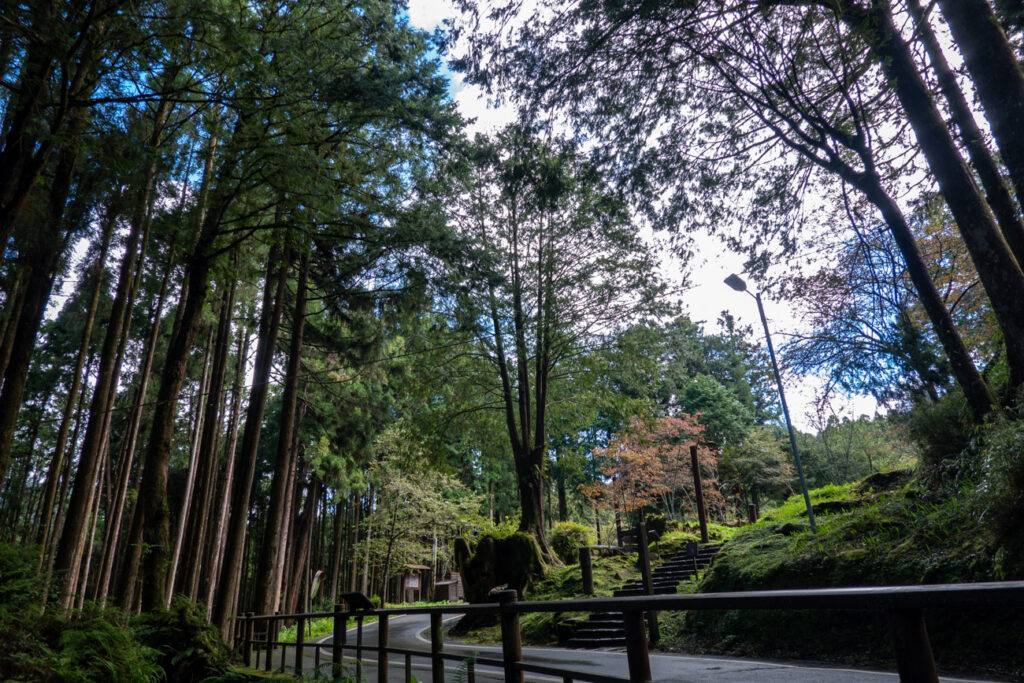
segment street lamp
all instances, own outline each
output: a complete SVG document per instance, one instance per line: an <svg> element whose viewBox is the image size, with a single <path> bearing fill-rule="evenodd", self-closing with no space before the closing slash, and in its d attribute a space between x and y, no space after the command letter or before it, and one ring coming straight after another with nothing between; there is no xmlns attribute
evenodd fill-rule
<svg viewBox="0 0 1024 683"><path fill-rule="evenodd" d="M803 470L796 443L795 435L783 389L781 376L774 351L760 293L752 293L747 290L747 286L744 280L736 274L730 274L725 280L726 285L739 292L746 292L755 299L763 326L773 370L777 381L778 391L788 430L791 447L807 511L809 521L812 532L816 532L816 525Z"/></svg>

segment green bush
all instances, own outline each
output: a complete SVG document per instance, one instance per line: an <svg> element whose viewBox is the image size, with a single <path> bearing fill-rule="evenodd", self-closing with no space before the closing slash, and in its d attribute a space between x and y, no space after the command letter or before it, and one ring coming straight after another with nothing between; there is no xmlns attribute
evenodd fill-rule
<svg viewBox="0 0 1024 683"><path fill-rule="evenodd" d="M202 607L178 595L172 602L170 609L159 609L140 615L135 622L140 640L159 653L158 663L165 670L168 681L197 681L225 673L229 667L229 652L217 629L207 622Z"/></svg>
<svg viewBox="0 0 1024 683"><path fill-rule="evenodd" d="M646 515L645 519L648 533L655 532L659 538L664 537L668 528L669 523L669 519L666 515L658 513L651 513Z"/></svg>
<svg viewBox="0 0 1024 683"><path fill-rule="evenodd" d="M47 593L45 583L36 573L38 548L0 544L0 677L4 680L45 680L78 681L119 680L148 681L162 680L163 676L155 661L156 653L138 643L127 617L117 609L102 610L91 604L67 617L55 610L40 612Z"/></svg>
<svg viewBox="0 0 1024 683"><path fill-rule="evenodd" d="M74 613L69 620L57 619L55 625L58 631L54 675L58 680L71 681L160 681L166 678L157 661L157 652L137 641L128 616L122 611L115 609L103 609L88 603L82 611ZM167 680L180 680L167 676Z"/></svg>
<svg viewBox="0 0 1024 683"><path fill-rule="evenodd" d="M975 493L976 506L979 510L979 517L990 520L997 543L1002 546L996 558L996 567L999 578L1015 578L1024 573L1024 544L1020 531L1024 524L1024 447L1024 422L1001 418L983 428L980 448L981 468L981 485Z"/></svg>
<svg viewBox="0 0 1024 683"><path fill-rule="evenodd" d="M921 447L920 464L926 477L940 481L954 478L960 471L962 464L961 455L970 444L973 427L971 413L963 396L959 391L952 391L934 403L922 403L915 406L906 417L905 425L910 438Z"/></svg>
<svg viewBox="0 0 1024 683"><path fill-rule="evenodd" d="M549 534L549 541L554 551L562 561L568 564L578 563L578 553L580 548L590 544L590 531L587 526L574 522L568 521L555 524Z"/></svg>

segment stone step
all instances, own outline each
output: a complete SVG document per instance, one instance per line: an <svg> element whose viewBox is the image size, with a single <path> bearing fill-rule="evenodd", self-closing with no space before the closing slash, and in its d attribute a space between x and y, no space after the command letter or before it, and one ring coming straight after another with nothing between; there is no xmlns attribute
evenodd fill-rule
<svg viewBox="0 0 1024 683"><path fill-rule="evenodd" d="M626 645L625 637L619 638L594 639L588 638L581 638L573 637L568 641L567 646L571 648L588 649L596 649L610 647L621 647Z"/></svg>
<svg viewBox="0 0 1024 683"><path fill-rule="evenodd" d="M593 613L588 620L580 625L568 643L568 647L590 649L605 647L619 647L625 644L623 617L621 613L609 612ZM667 559L664 563L654 568L651 577L653 593L657 595L668 594L675 594L680 583L689 579L694 575L695 558L681 553ZM646 594L641 581L634 581L613 592L614 597L638 597ZM696 562L698 570L703 569L711 563L721 545L701 547Z"/></svg>
<svg viewBox="0 0 1024 683"><path fill-rule="evenodd" d="M606 622L622 622L622 613L610 612L602 612L600 613L593 613L585 623Z"/></svg>

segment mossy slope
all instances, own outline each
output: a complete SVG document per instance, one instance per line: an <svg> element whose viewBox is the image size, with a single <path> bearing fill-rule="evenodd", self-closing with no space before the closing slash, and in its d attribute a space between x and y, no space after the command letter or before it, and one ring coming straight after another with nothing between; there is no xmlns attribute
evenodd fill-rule
<svg viewBox="0 0 1024 683"><path fill-rule="evenodd" d="M796 496L756 524L736 533L697 587L702 592L986 581L1015 578L988 535L967 494L941 496L920 491L907 482L908 476L874 477L857 486L829 487L811 492L819 533L810 533L802 498ZM759 656L812 658L894 666L885 615L851 612L718 611L667 616L664 649ZM937 661L944 670L985 672L1024 679L1020 653L1024 651L1024 621L1009 609L975 611L932 610L926 616Z"/></svg>

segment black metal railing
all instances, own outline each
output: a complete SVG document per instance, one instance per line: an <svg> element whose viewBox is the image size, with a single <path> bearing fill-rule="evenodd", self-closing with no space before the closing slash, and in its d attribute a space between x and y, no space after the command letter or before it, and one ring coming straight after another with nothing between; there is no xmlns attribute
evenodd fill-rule
<svg viewBox="0 0 1024 683"><path fill-rule="evenodd" d="M382 683L388 681L391 654L404 657L405 681L411 680L412 657L430 659L433 681L444 681L444 661L464 662L466 681L474 683L476 665L503 669L506 681L521 683L525 672L559 677L566 683L577 681L598 683L650 681L651 673L644 616L646 611L719 610L847 610L885 613L889 616L900 681L934 681L938 679L923 613L928 608L1024 607L1024 581L1009 582L764 591L517 602L515 590L497 592L498 603L347 611L341 603L331 612L238 616L238 643L245 665L271 669L275 651L280 651L280 667L284 668L287 648L293 648L293 670L302 673L306 648L304 635L307 619L334 616L333 641L315 645L314 667L320 667L320 648L330 652L333 676L342 676L346 651L353 652L358 675L362 679L363 653L368 650L376 651L377 680ZM530 612L621 612L624 616L629 677L625 678L523 662L519 616ZM442 616L472 613L500 615L502 659L467 657L444 651ZM389 647L389 617L410 614L430 614L430 651ZM372 615L378 618L378 645L363 645L363 620ZM277 627L286 622L297 623L296 643L276 642ZM355 617L356 643L347 643L346 619ZM256 638L256 627L264 625L261 638Z"/></svg>

